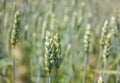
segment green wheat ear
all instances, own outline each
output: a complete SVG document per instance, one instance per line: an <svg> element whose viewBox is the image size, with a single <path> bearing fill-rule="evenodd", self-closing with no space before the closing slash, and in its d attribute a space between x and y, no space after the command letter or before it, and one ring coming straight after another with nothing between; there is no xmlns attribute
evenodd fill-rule
<svg viewBox="0 0 120 83"><path fill-rule="evenodd" d="M46 70L50 73L51 73L53 64L52 57L53 56L52 52L53 42L52 44L53 41L51 37L51 36L50 32L47 32L45 44L45 60Z"/></svg>
<svg viewBox="0 0 120 83"><path fill-rule="evenodd" d="M21 25L21 19L20 12L18 11L16 11L14 19L14 22L13 27L10 33L10 38L9 42L10 40L10 45L13 47L17 44L20 39L22 39L21 35L20 37Z"/></svg>
<svg viewBox="0 0 120 83"><path fill-rule="evenodd" d="M88 52L90 45L91 37L91 33L90 28L91 30L90 24L87 24L86 30L84 38L84 49L85 53L89 53Z"/></svg>
<svg viewBox="0 0 120 83"><path fill-rule="evenodd" d="M106 37L108 33L108 21L107 19L104 23L104 27L103 25L102 30L100 42L102 48L104 48L106 39Z"/></svg>
<svg viewBox="0 0 120 83"><path fill-rule="evenodd" d="M51 74L52 68L53 70L55 66L56 72L56 83L58 83L58 70L62 61L61 53L61 49L60 38L58 34L54 35L54 37L51 37L51 34L48 32L47 31L45 46L45 60L46 70L48 71L49 75L49 83L51 83Z"/></svg>
<svg viewBox="0 0 120 83"><path fill-rule="evenodd" d="M110 25L112 33L111 31L111 33L116 37L118 37L118 29L116 21L116 17L114 16L112 16L110 20Z"/></svg>
<svg viewBox="0 0 120 83"><path fill-rule="evenodd" d="M54 51L53 55L55 55L53 57L54 61L53 61L56 69L58 69L59 68L62 61L61 50L60 38L58 34L56 34L53 39L53 43Z"/></svg>
<svg viewBox="0 0 120 83"><path fill-rule="evenodd" d="M105 64L107 62L107 58L110 56L111 48L111 38L112 38L111 34L108 34L105 44L103 52L103 60Z"/></svg>
<svg viewBox="0 0 120 83"><path fill-rule="evenodd" d="M85 83L86 79L86 72L87 62L88 52L90 47L91 39L91 28L90 24L87 24L87 25L84 37L84 50L85 54L84 58L85 56L84 61L84 68L83 79L83 83Z"/></svg>

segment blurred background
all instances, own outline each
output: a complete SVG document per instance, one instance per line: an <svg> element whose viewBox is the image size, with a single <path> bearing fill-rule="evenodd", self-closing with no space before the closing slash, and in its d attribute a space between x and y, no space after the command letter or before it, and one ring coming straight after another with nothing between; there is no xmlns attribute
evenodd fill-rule
<svg viewBox="0 0 120 83"><path fill-rule="evenodd" d="M45 70L44 60L45 48L45 41L46 31L48 31L52 33L53 34L59 33L61 40L61 47L63 59L63 61L60 67L59 72L59 83L82 83L83 79L84 63L84 49L83 43L86 25L89 23L91 26L92 35L92 39L87 62L86 83L93 83L95 79L98 80L98 78L102 71L102 68L98 69L99 72L96 76L95 72L99 53L100 47L100 41L101 31L104 24L105 20L110 20L111 17L115 15L118 29L118 33L120 33L120 0L0 0L0 83L12 83L12 72L14 72L12 69L12 59L8 57L10 49L12 51L11 55L15 55L16 63L16 76L17 82L15 83L47 83L47 73ZM109 66L107 70L107 83L120 83L120 40L115 38L113 38L112 45L111 57L109 62ZM22 30L21 33L22 39L17 45L15 49L9 48L9 33L13 26L13 20L14 14L18 9L21 13L21 22L22 22L21 26ZM103 65L102 59L100 62L101 66ZM53 78L53 83L54 83L54 79Z"/></svg>

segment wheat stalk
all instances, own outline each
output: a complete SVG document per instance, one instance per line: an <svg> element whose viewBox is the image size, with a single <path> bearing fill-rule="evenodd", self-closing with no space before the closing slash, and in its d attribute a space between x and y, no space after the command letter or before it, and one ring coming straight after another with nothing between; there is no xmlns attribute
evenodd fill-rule
<svg viewBox="0 0 120 83"><path fill-rule="evenodd" d="M87 24L86 30L84 38L84 49L85 53L84 62L84 70L83 79L83 83L85 83L85 82L86 78L85 80L86 76L86 73L87 61L88 52L90 47L91 37L91 30L90 32L91 27L90 24Z"/></svg>
<svg viewBox="0 0 120 83"><path fill-rule="evenodd" d="M52 48L53 44L52 45L53 39L52 41L51 34L48 32L47 32L45 46L46 51L45 56L45 60L46 70L48 71L49 75L49 83L51 83L51 73L53 65L52 56L53 56L52 52Z"/></svg>
<svg viewBox="0 0 120 83"><path fill-rule="evenodd" d="M58 70L62 61L61 53L61 49L60 38L58 34L56 34L53 39L53 45L54 49L53 58L54 61L53 62L55 66L56 72L56 83L58 83Z"/></svg>
<svg viewBox="0 0 120 83"><path fill-rule="evenodd" d="M61 54L60 56L61 52L61 49L60 38L58 34L57 34L52 38L50 33L48 32L47 32L45 45L46 51L45 58L46 70L48 71L49 75L49 83L51 83L51 74L52 68L53 70L55 66L56 74L56 83L58 83L58 70L60 66L62 59Z"/></svg>
<svg viewBox="0 0 120 83"><path fill-rule="evenodd" d="M103 56L104 67L103 70L103 78L106 78L105 77L105 73L107 65L108 57L110 56L111 48L111 36L112 38L111 34L108 34L105 45L102 56ZM102 80L105 81L104 79Z"/></svg>
<svg viewBox="0 0 120 83"><path fill-rule="evenodd" d="M106 35L108 34L108 20L105 20L104 24L102 28L101 38L100 39L100 49L98 58L96 70L95 74L98 74L97 73L100 66L100 61L102 57L102 51L104 47L106 39ZM95 78L94 83L96 83L96 79ZM97 75L95 75L95 76L96 76Z"/></svg>
<svg viewBox="0 0 120 83"><path fill-rule="evenodd" d="M21 19L20 12L18 11L16 11L14 18L14 22L13 27L10 33L10 39L9 37L10 44L10 48L8 49L14 48L15 48L15 47L18 42L20 38L21 24ZM15 83L15 56L13 54L13 72L14 70L13 75L13 82Z"/></svg>

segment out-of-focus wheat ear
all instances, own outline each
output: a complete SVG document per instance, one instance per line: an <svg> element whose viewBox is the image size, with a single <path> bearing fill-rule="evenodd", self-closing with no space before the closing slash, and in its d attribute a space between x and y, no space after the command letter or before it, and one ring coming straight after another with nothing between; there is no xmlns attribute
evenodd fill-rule
<svg viewBox="0 0 120 83"><path fill-rule="evenodd" d="M14 47L17 43L20 37L21 25L21 19L20 12L18 11L16 11L14 19L13 27L10 34L10 44Z"/></svg>
<svg viewBox="0 0 120 83"><path fill-rule="evenodd" d="M104 48L107 36L108 32L108 27L109 29L108 24L108 20L105 20L104 24L102 28L101 36L100 41L100 51L99 52L101 53L99 53L97 65L96 70L96 75L98 71L99 66L100 68L100 63L102 56L102 52ZM96 79L95 78L94 83L96 83ZM103 55L103 57L104 57L104 56Z"/></svg>
<svg viewBox="0 0 120 83"><path fill-rule="evenodd" d="M108 33L108 21L107 19L104 23L104 27L103 25L102 30L100 42L102 48L104 48L105 44L106 36Z"/></svg>
<svg viewBox="0 0 120 83"><path fill-rule="evenodd" d="M13 24L12 28L10 32L9 41L9 56L11 57L12 54L11 49L13 47L15 47L18 42L20 37L21 25L21 16L19 11L16 11L15 14L13 22ZM15 55L12 56L13 62L13 83L15 83L16 78L15 74L16 76L15 71Z"/></svg>
<svg viewBox="0 0 120 83"><path fill-rule="evenodd" d="M50 73L51 72L53 63L52 62L52 41L53 41L51 37L51 34L48 32L47 32L45 44L45 60L46 70Z"/></svg>
<svg viewBox="0 0 120 83"><path fill-rule="evenodd" d="M91 30L90 26L91 28L90 24L87 24L86 30L84 38L84 50L87 55L90 45L91 37L91 31L89 30Z"/></svg>
<svg viewBox="0 0 120 83"><path fill-rule="evenodd" d="M116 25L116 20L115 16L112 16L110 20L111 28L114 28Z"/></svg>
<svg viewBox="0 0 120 83"><path fill-rule="evenodd" d="M103 83L103 81L102 76L99 76L98 81L97 83Z"/></svg>
<svg viewBox="0 0 120 83"><path fill-rule="evenodd" d="M83 83L85 83L86 79L85 80L86 76L86 72L87 62L88 52L90 47L91 37L91 25L89 24L87 24L86 31L84 37L84 50L85 54L84 59L84 70L83 79Z"/></svg>
<svg viewBox="0 0 120 83"><path fill-rule="evenodd" d="M58 70L62 61L61 50L60 38L58 34L56 34L53 39L53 51L54 49L53 57L53 61L56 71L56 83L58 83Z"/></svg>
<svg viewBox="0 0 120 83"><path fill-rule="evenodd" d="M102 52L104 48L107 34L108 34L108 20L105 20L104 24L102 28L101 36L100 41L100 51L98 52L100 52L98 56L98 58L96 70L96 75L100 66L100 62L102 57ZM94 83L96 83L96 79L95 78ZM103 55L103 57L104 57L104 56Z"/></svg>
<svg viewBox="0 0 120 83"><path fill-rule="evenodd" d="M55 68L59 69L58 68L60 67L61 59L62 59L61 54L61 49L60 38L58 34L57 33L54 37L53 43L54 47L54 56L53 57L55 62L54 65L55 63Z"/></svg>
<svg viewBox="0 0 120 83"><path fill-rule="evenodd" d="M114 16L112 16L110 20L111 33L116 37L118 37L118 29L116 21L116 17Z"/></svg>
<svg viewBox="0 0 120 83"><path fill-rule="evenodd" d="M104 65L103 70L103 81L105 82L106 81L105 78L105 74L107 66L108 59L111 53L111 44L112 34L108 34L106 40L105 45L103 51L103 56L102 54L103 58Z"/></svg>
<svg viewBox="0 0 120 83"><path fill-rule="evenodd" d="M103 52L103 59L104 63L106 63L109 56L110 56L111 48L111 38L112 38L111 34L108 34L105 45Z"/></svg>
<svg viewBox="0 0 120 83"><path fill-rule="evenodd" d="M49 74L49 83L51 83L51 72L53 68L53 59L52 61L53 53L52 55L53 48L52 50L53 46L53 40L51 36L50 32L47 32L46 36L45 47L45 61L44 59L45 62L46 70Z"/></svg>

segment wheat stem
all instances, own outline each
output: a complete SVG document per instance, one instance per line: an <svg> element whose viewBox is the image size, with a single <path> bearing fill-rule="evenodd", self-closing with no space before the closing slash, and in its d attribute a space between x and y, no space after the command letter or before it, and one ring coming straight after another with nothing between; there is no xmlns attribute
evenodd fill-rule
<svg viewBox="0 0 120 83"><path fill-rule="evenodd" d="M15 56L13 54L13 83L15 83L15 74L16 76L15 71Z"/></svg>
<svg viewBox="0 0 120 83"><path fill-rule="evenodd" d="M105 81L105 73L106 75L105 71L106 73L107 63L105 63L103 69L103 74L102 75L104 83Z"/></svg>
<svg viewBox="0 0 120 83"><path fill-rule="evenodd" d="M58 69L56 69L56 83L58 83Z"/></svg>
<svg viewBox="0 0 120 83"><path fill-rule="evenodd" d="M86 78L86 73L87 61L87 55L86 53L84 60L84 70L83 79L83 83L87 83L85 82Z"/></svg>
<svg viewBox="0 0 120 83"><path fill-rule="evenodd" d="M117 73L119 73L120 67L119 62L117 64ZM116 76L116 83L120 82L119 81L119 74Z"/></svg>
<svg viewBox="0 0 120 83"><path fill-rule="evenodd" d="M95 73L95 76L94 83L96 83L96 77L98 70L100 66L100 61L102 57L101 53L102 55L102 48L100 46L100 52L98 58L97 65Z"/></svg>
<svg viewBox="0 0 120 83"><path fill-rule="evenodd" d="M48 83L52 83L51 80L51 73L50 71L49 76Z"/></svg>

